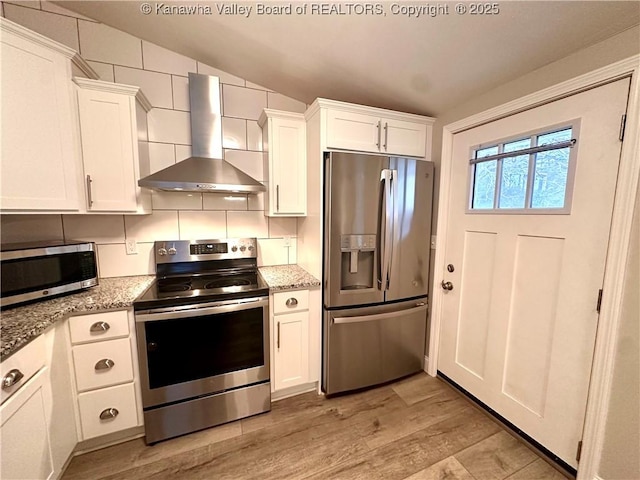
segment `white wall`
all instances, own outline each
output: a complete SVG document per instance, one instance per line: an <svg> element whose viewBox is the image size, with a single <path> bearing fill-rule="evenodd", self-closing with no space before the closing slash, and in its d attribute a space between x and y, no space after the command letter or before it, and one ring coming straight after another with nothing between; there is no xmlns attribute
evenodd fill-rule
<svg viewBox="0 0 640 480"><path fill-rule="evenodd" d="M640 479L640 299L640 193L635 201L635 211L632 229L632 242L627 264L627 270L624 282L624 292L621 321L617 340L610 400L606 414L605 440L598 472L599 477L605 480L617 480Z"/></svg>
<svg viewBox="0 0 640 480"><path fill-rule="evenodd" d="M139 86L154 107L148 115L150 161L152 173L189 156L191 152L188 85L188 71L219 76L221 84L223 145L225 159L258 180L265 181L263 168L262 135L257 121L264 108L304 112L307 105L270 90L89 19L47 1L21 1L17 2L1 2L2 13L6 18L77 50L103 80ZM56 239L88 240L97 242L101 277L121 276L153 273L152 241L157 240L239 237L258 237L260 265L296 263L297 230L295 218L269 218L264 216L263 194L238 196L231 201L226 194L165 193L153 192L153 214L142 216L104 215L2 215L0 219L2 242ZM134 238L138 243L138 255L126 255L125 238ZM291 246L285 246L284 236L291 236Z"/></svg>

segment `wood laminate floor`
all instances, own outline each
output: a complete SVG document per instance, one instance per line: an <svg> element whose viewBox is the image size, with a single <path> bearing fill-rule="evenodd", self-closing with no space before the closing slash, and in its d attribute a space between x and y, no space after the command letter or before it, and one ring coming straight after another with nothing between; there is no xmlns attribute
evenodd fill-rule
<svg viewBox="0 0 640 480"><path fill-rule="evenodd" d="M329 399L309 393L274 402L270 412L170 440L148 447L139 439L75 457L63 476L64 480L89 479L141 480L146 479L196 480L201 479L346 479L423 480L427 479L470 480L500 479L519 480L565 480L565 476L548 463L524 442L516 437L443 381L421 373L398 382L362 392Z"/></svg>

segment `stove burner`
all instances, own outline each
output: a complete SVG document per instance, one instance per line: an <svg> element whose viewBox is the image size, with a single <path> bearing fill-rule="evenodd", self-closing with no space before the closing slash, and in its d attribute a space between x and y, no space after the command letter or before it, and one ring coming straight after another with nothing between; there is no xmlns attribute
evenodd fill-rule
<svg viewBox="0 0 640 480"><path fill-rule="evenodd" d="M215 280L209 282L204 285L204 289L222 288L226 287L241 286L251 285L253 283L249 279L243 278L223 278Z"/></svg>
<svg viewBox="0 0 640 480"><path fill-rule="evenodd" d="M188 280L162 279L158 281L158 287L159 291L164 292L176 292L187 291L191 289L191 282L192 281Z"/></svg>

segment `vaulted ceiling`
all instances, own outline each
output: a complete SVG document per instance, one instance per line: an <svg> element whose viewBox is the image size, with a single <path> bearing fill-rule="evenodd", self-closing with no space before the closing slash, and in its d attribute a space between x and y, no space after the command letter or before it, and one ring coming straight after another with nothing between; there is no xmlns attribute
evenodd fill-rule
<svg viewBox="0 0 640 480"><path fill-rule="evenodd" d="M257 2L150 2L151 14L142 14L139 1L63 1L65 7L139 37L307 103L322 97L435 116L473 97L640 23L640 1L509 1L496 3L492 13L471 12L473 3L464 3L467 13L457 14L455 2L426 3L398 2L330 4L317 2L262 2L263 6L291 6L291 14L286 9L279 14L260 13ZM197 14L168 14L165 7L195 5ZM409 16L408 5L425 7ZM307 13L295 13L304 7ZM240 11L237 6L252 8Z"/></svg>

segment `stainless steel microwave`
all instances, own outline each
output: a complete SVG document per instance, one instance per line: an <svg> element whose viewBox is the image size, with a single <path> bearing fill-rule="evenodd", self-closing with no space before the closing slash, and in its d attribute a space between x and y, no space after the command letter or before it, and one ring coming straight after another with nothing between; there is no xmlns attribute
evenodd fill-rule
<svg viewBox="0 0 640 480"><path fill-rule="evenodd" d="M0 304L3 308L33 301L41 300L98 285L97 264L94 242L54 242L50 241L25 244L6 244L1 246L0 251L1 277L0 275L1 291Z"/></svg>

